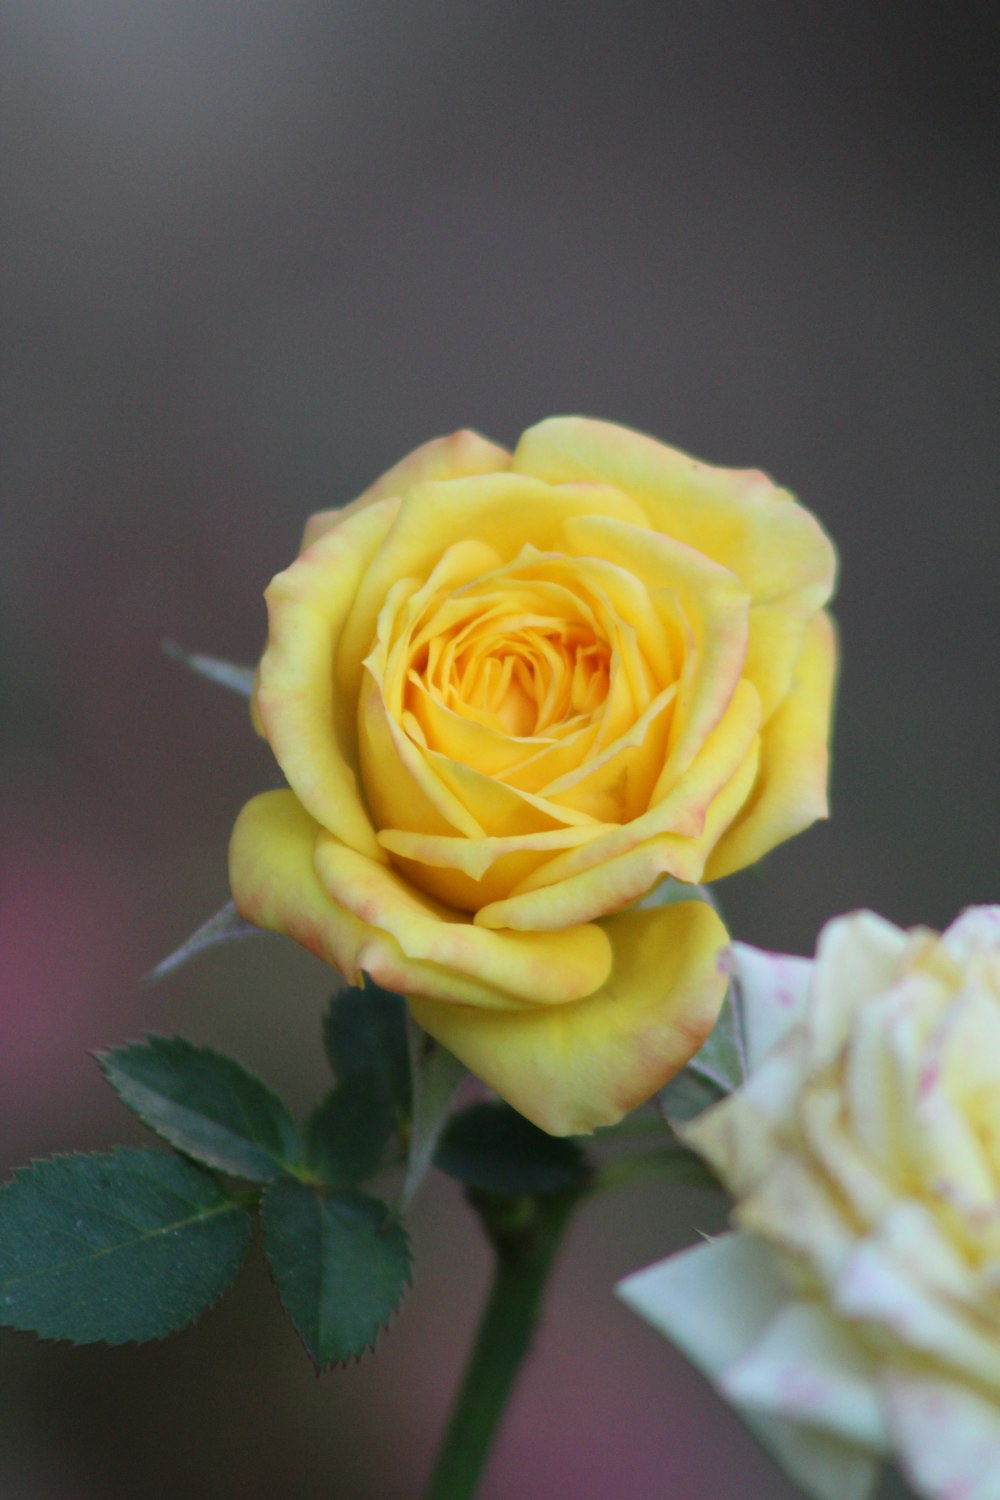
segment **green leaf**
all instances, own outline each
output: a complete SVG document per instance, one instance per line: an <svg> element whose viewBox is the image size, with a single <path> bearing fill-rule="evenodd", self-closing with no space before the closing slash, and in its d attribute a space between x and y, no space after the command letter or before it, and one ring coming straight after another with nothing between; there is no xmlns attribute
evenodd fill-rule
<svg viewBox="0 0 1000 1500"><path fill-rule="evenodd" d="M727 1093L731 1092L743 1082L747 1071L745 1046L740 1015L734 997L734 991L730 987L715 1025L702 1046L688 1064L689 1068Z"/></svg>
<svg viewBox="0 0 1000 1500"><path fill-rule="evenodd" d="M265 934L262 929L244 921L237 912L234 902L230 900L202 925L176 949L159 962L145 977L146 982L155 983L172 973L202 952L224 943Z"/></svg>
<svg viewBox="0 0 1000 1500"><path fill-rule="evenodd" d="M547 1194L571 1191L585 1184L591 1169L579 1144L573 1140L548 1136L505 1103L477 1102L449 1120L435 1154L435 1166L471 1187L496 1194Z"/></svg>
<svg viewBox="0 0 1000 1500"><path fill-rule="evenodd" d="M342 1081L356 1072L371 1070L376 1074L397 1117L406 1120L411 1113L411 1090L405 1004L401 996L384 990L367 981L363 988L349 988L334 994L324 1021L324 1042L328 1058L337 1078Z"/></svg>
<svg viewBox="0 0 1000 1500"><path fill-rule="evenodd" d="M239 665L207 654L191 652L168 640L163 640L160 647L168 657L196 674L233 691L244 697L250 697L253 686L255 671L254 667Z"/></svg>
<svg viewBox="0 0 1000 1500"><path fill-rule="evenodd" d="M657 1103L667 1121L681 1122L692 1119L725 1097L725 1091L688 1069L684 1068L657 1094Z"/></svg>
<svg viewBox="0 0 1000 1500"><path fill-rule="evenodd" d="M300 1165L301 1151L297 1129L286 1107L265 1084L231 1058L181 1039L151 1036L145 1041L97 1055L109 1081L122 1099L149 1127L179 1150L216 1169L250 1180L267 1181Z"/></svg>
<svg viewBox="0 0 1000 1500"><path fill-rule="evenodd" d="M393 1127L393 1119L386 1093L375 1070L366 1069L349 1075L329 1093L309 1118L305 1130L308 1167L331 1186L344 1186L361 1181L375 1173L381 1166Z"/></svg>
<svg viewBox="0 0 1000 1500"><path fill-rule="evenodd" d="M267 1188L262 1210L265 1251L283 1304L317 1369L358 1357L372 1344L397 1307L410 1278L410 1251L406 1232L381 1201L351 1188L323 1195L287 1178Z"/></svg>
<svg viewBox="0 0 1000 1500"><path fill-rule="evenodd" d="M160 1338L189 1324L214 1303L236 1276L247 1248L251 1222L240 1201L229 1196L211 1176L187 1161L159 1151L123 1148L107 1154L60 1156L20 1170L0 1191L0 1323L49 1338L115 1344Z"/></svg>

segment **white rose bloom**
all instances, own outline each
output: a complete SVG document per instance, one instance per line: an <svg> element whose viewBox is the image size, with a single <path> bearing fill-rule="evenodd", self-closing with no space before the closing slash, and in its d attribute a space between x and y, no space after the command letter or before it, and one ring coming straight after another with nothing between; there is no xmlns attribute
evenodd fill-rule
<svg viewBox="0 0 1000 1500"><path fill-rule="evenodd" d="M711 1165L736 1200L735 1231L631 1276L618 1289L627 1303L676 1342L730 1400L804 1491L818 1500L862 1500L874 1491L883 1457L895 1457L916 1492L930 1500L1000 1500L1000 906L968 909L942 936L922 928L906 932L864 911L835 920L822 931L814 962L733 945L732 966L744 1003L750 1076L734 1094L681 1129L684 1137Z"/></svg>

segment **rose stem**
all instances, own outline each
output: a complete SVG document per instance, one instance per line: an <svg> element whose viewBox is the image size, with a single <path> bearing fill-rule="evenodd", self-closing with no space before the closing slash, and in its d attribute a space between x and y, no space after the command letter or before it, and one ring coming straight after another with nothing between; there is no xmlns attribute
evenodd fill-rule
<svg viewBox="0 0 1000 1500"><path fill-rule="evenodd" d="M510 1198L471 1190L467 1193L496 1252L493 1282L468 1363L424 1500L471 1500L523 1359L531 1346L551 1265L580 1193Z"/></svg>

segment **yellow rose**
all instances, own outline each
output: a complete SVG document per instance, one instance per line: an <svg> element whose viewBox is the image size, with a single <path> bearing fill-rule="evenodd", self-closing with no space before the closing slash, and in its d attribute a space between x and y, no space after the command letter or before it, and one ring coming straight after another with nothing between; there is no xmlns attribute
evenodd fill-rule
<svg viewBox="0 0 1000 1500"><path fill-rule="evenodd" d="M624 1284L624 1297L678 1341L738 1406L810 1495L822 1500L862 1500L873 1492L881 1456L895 1456L916 1492L930 1500L996 1500L1000 1495L1000 907L970 909L941 936L920 928L906 933L867 912L840 919L824 928L814 964L736 945L734 963L749 1029L750 1077L738 1091L683 1130L735 1195L738 1231L641 1273Z"/></svg>
<svg viewBox="0 0 1000 1500"><path fill-rule="evenodd" d="M626 911L666 876L693 883L737 870L826 812L827 739L836 646L823 606L833 586L834 551L816 520L762 474L710 467L617 425L560 417L526 431L512 454L467 431L419 447L352 504L310 518L299 558L268 587L269 637L255 689L255 713L289 785L252 801L237 820L230 855L235 905L250 922L289 934L356 982L362 972L406 996L416 1021L519 1110L551 1133L576 1133L615 1121L654 1092L694 1053L715 1019L724 987L715 961L726 934L703 901Z"/></svg>

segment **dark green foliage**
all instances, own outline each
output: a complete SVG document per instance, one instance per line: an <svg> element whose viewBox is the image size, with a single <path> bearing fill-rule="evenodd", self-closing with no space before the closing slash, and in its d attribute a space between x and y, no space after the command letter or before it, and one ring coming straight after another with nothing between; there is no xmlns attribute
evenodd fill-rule
<svg viewBox="0 0 1000 1500"><path fill-rule="evenodd" d="M206 1310L232 1282L244 1258L251 1223L240 1202L227 1194L212 1176L179 1157L154 1150L121 1149L107 1154L61 1156L20 1170L0 1191L0 1323L51 1338L115 1344L156 1339L184 1327Z"/></svg>
<svg viewBox="0 0 1000 1500"><path fill-rule="evenodd" d="M301 1149L297 1129L285 1105L266 1085L231 1058L180 1039L150 1036L147 1040L99 1055L99 1062L118 1095L150 1128L185 1154L233 1176L264 1182L300 1165Z"/></svg>
<svg viewBox="0 0 1000 1500"><path fill-rule="evenodd" d="M581 1148L575 1141L547 1135L503 1102L476 1103L452 1118L444 1130L435 1155L436 1166L471 1187L495 1194L507 1195L560 1193L575 1190L584 1184L591 1171Z"/></svg>
<svg viewBox="0 0 1000 1500"><path fill-rule="evenodd" d="M707 1108L725 1098L725 1092L715 1084L686 1067L671 1080L658 1094L657 1100L666 1118L679 1123L694 1118Z"/></svg>
<svg viewBox="0 0 1000 1500"><path fill-rule="evenodd" d="M396 1118L407 1120L411 1112L411 1090L405 1007L403 999L367 981L364 988L348 988L334 995L324 1021L324 1043L329 1060L337 1078L342 1081L354 1073L373 1070Z"/></svg>
<svg viewBox="0 0 1000 1500"><path fill-rule="evenodd" d="M702 1046L688 1065L695 1072L720 1085L727 1094L742 1084L746 1073L746 1056L741 1017L734 991L730 988L715 1025Z"/></svg>
<svg viewBox="0 0 1000 1500"><path fill-rule="evenodd" d="M331 1186L344 1186L362 1181L377 1171L383 1161L394 1123L387 1095L378 1074L371 1068L348 1074L314 1110L306 1125L306 1151L309 1170Z"/></svg>
<svg viewBox="0 0 1000 1500"><path fill-rule="evenodd" d="M283 1304L318 1369L360 1356L371 1345L398 1305L410 1277L410 1251L406 1232L381 1201L351 1188L323 1195L295 1181L286 1178L271 1185L265 1192L262 1209L265 1251Z"/></svg>

